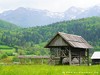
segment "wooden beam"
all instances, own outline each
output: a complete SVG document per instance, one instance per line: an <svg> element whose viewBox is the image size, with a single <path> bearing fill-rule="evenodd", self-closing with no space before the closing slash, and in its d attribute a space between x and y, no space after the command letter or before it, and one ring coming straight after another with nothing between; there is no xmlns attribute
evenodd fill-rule
<svg viewBox="0 0 100 75"><path fill-rule="evenodd" d="M87 49L87 64L89 67L89 49Z"/></svg>
<svg viewBox="0 0 100 75"><path fill-rule="evenodd" d="M69 48L69 65L71 65L71 50Z"/></svg>
<svg viewBox="0 0 100 75"><path fill-rule="evenodd" d="M81 65L81 52L79 52L79 65Z"/></svg>
<svg viewBox="0 0 100 75"><path fill-rule="evenodd" d="M57 58L59 55L59 49L57 47Z"/></svg>

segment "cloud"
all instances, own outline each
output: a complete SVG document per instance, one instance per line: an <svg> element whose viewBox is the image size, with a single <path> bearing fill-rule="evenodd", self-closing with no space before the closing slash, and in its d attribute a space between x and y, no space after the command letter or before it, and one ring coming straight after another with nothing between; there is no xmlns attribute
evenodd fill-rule
<svg viewBox="0 0 100 75"><path fill-rule="evenodd" d="M0 8L3 12L3 10L15 9L19 7L26 7L31 8L42 9L46 9L52 11L60 11L61 12L67 10L69 7L74 6L78 7L85 8L98 4L100 4L100 0L0 0Z"/></svg>

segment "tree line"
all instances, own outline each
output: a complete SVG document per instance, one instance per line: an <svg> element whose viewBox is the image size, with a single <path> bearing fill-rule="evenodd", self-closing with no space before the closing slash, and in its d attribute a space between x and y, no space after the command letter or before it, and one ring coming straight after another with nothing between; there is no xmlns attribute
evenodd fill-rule
<svg viewBox="0 0 100 75"><path fill-rule="evenodd" d="M14 47L17 46L22 48L26 50L29 49L33 48L32 49L36 48L34 46L38 44L39 45L40 45L40 49L42 49L41 52L42 53L44 48L43 47L48 41L50 39L58 32L64 32L70 34L74 34L82 36L84 38L92 45L96 48L99 49L100 47L99 48L100 44L100 24L99 26L100 22L100 17L90 17L92 18L88 18L84 19L86 18L76 20L66 21L59 22L44 26L40 26L28 28L17 28L16 30L16 27L12 29L8 30L6 28L6 30L1 28L0 31L0 44L2 44ZM39 44L43 44L41 43L46 43L42 45L42 46Z"/></svg>

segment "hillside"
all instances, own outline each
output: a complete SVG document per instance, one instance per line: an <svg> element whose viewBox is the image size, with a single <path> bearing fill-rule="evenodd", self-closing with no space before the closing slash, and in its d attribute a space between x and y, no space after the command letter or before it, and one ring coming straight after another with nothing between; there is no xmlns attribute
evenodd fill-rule
<svg viewBox="0 0 100 75"><path fill-rule="evenodd" d="M66 21L54 23L46 26L37 27L29 28L24 29L24 34L26 34L25 36L26 38L30 37L26 35L30 35L34 34L33 36L37 38L39 40L37 40L34 38L33 40L35 43L46 42L58 32L64 32L66 33L79 35L83 37L88 41L91 43L93 42L93 44L94 45L96 45L94 42L98 42L97 41L99 42L100 38L100 33L99 35L100 29L100 24L99 26L100 22L100 17L90 17L92 18L88 18L84 19L85 18L77 20ZM30 39L32 40L31 37ZM36 37L37 36L39 37Z"/></svg>
<svg viewBox="0 0 100 75"><path fill-rule="evenodd" d="M19 27L14 24L8 22L3 20L0 20L0 31L1 29L4 30L13 30L19 28Z"/></svg>
<svg viewBox="0 0 100 75"><path fill-rule="evenodd" d="M18 47L23 49L26 50L26 54L36 54L41 55L39 54L45 55L43 54L48 54L48 52L43 48L45 44L46 44L48 40L52 38L57 32L64 32L66 33L79 35L86 39L93 47L94 45L95 50L100 50L100 32L99 34L100 30L100 17L93 17L84 19L82 19L67 21L59 22L55 23L45 26L40 26L29 28L22 28L14 31L10 31L2 33L2 35L0 37L0 44L3 44L8 45L13 47L18 46Z"/></svg>

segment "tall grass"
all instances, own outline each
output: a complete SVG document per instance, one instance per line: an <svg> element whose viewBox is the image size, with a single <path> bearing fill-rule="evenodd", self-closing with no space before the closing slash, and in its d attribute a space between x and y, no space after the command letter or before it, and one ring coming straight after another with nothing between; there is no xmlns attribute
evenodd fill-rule
<svg viewBox="0 0 100 75"><path fill-rule="evenodd" d="M44 65L0 65L0 75L100 75L100 65L94 66L68 66L62 65L64 66L58 66Z"/></svg>

